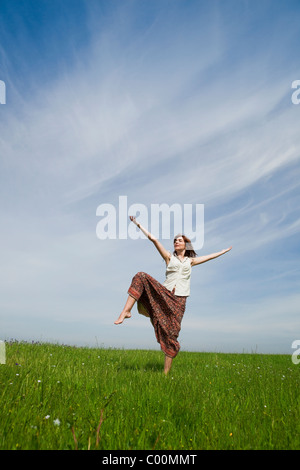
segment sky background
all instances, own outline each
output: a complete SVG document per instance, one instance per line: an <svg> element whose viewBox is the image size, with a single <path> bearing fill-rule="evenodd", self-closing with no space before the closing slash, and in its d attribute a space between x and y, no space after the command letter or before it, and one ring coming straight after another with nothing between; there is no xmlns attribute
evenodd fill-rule
<svg viewBox="0 0 300 470"><path fill-rule="evenodd" d="M120 326L112 324L123 308L132 276L144 270L163 283L165 272L165 263L149 240L100 240L96 235L97 207L107 202L118 208L119 196L126 196L129 204L140 203L150 209L151 204L205 204L204 243L198 256L218 251L233 245L232 252L192 269L191 289L179 339L183 351L199 351L281 353L292 354L291 343L300 338L299 243L300 217L300 106L292 103L292 81L300 79L299 50L299 26L300 4L298 0L197 0L109 0L0 0L0 79L6 84L6 104L0 106L0 184L1 206L0 339L47 341L84 346L160 349L148 319L139 315L135 306L132 318ZM172 239L162 241L167 249L172 250Z"/></svg>

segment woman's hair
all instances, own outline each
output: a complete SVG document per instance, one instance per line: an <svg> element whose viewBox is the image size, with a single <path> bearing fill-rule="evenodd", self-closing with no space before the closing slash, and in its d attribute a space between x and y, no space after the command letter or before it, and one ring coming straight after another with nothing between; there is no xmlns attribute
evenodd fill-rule
<svg viewBox="0 0 300 470"><path fill-rule="evenodd" d="M173 242L174 243L177 238L182 237L186 245L185 256L189 257L193 257L192 258L197 256L197 254L194 250L190 239L184 235L183 234L179 234L175 236ZM176 250L175 249L173 253L174 255L176 254Z"/></svg>

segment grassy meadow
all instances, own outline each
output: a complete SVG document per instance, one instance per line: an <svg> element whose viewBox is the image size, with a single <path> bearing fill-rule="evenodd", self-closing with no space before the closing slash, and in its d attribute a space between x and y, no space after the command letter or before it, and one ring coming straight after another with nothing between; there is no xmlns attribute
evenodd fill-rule
<svg viewBox="0 0 300 470"><path fill-rule="evenodd" d="M300 366L292 363L291 356L285 355L234 354L180 352L174 362L170 373L167 377L162 373L164 357L160 351L79 348L52 344L35 344L12 342L6 344L6 364L0 365L0 449L67 449L131 450L272 449L300 449Z"/></svg>

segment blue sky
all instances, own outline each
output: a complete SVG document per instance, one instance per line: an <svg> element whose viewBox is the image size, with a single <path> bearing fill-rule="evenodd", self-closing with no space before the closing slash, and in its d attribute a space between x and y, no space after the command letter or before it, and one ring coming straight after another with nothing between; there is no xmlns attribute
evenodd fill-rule
<svg viewBox="0 0 300 470"><path fill-rule="evenodd" d="M225 256L193 268L191 290L179 340L183 350L237 352L292 353L291 343L300 337L299 247L300 107L292 103L292 81L300 79L300 68L297 60L300 5L298 1L254 0L203 1L27 0L0 0L0 79L6 84L6 105L0 105L1 249L0 294L0 337L94 346L159 349L149 322L135 311L132 319L121 326L113 325L123 307L132 277L138 271L145 271L162 282L166 271L163 261L148 240L99 240L96 235L97 207L105 202L118 206L119 195L127 195L129 205L140 202L150 209L151 204L205 204L204 245L198 254L207 254L233 245L232 251ZM173 240L162 240L169 250Z"/></svg>

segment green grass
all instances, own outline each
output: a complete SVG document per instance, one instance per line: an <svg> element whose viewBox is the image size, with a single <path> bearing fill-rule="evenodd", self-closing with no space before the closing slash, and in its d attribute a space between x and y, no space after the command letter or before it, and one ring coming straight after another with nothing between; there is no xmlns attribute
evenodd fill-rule
<svg viewBox="0 0 300 470"><path fill-rule="evenodd" d="M164 356L158 351L78 348L51 344L30 344L13 342L6 344L6 365L0 365L0 449L95 449L116 450L142 449L149 450L250 449L300 449L300 419L300 365L294 365L290 356L278 355L195 353L179 352L168 377L162 373Z"/></svg>

